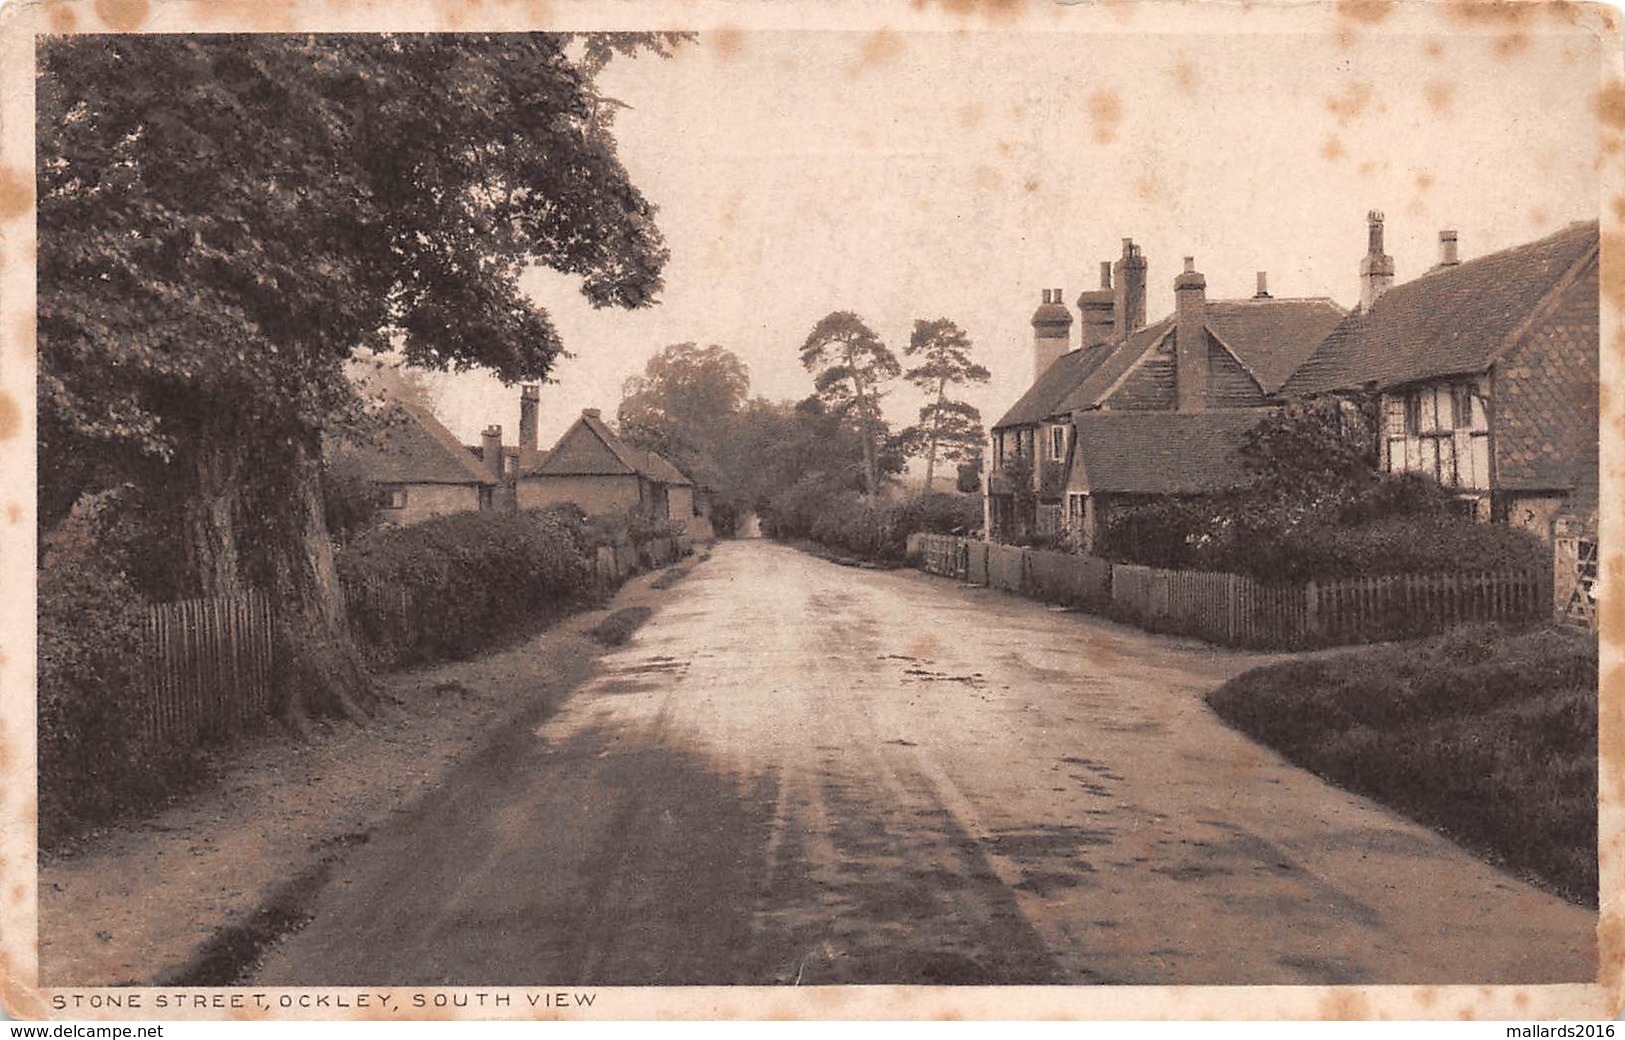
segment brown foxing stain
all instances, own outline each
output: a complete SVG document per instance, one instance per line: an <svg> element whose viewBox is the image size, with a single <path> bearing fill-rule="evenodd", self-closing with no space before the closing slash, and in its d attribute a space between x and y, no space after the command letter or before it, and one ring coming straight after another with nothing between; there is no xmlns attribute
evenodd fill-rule
<svg viewBox="0 0 1625 1040"><path fill-rule="evenodd" d="M902 53L903 43L898 33L887 29L881 29L867 35L860 47L858 59L859 70L887 63Z"/></svg>
<svg viewBox="0 0 1625 1040"><path fill-rule="evenodd" d="M1182 56L1175 64L1171 72L1172 77L1177 88L1182 92L1188 94L1194 93L1197 87L1198 77L1195 64L1188 58Z"/></svg>
<svg viewBox="0 0 1625 1040"><path fill-rule="evenodd" d="M1443 42L1437 39L1429 39L1424 45L1424 54L1430 58L1439 59L1445 54L1445 48Z"/></svg>
<svg viewBox="0 0 1625 1040"><path fill-rule="evenodd" d="M989 22L1008 24L1022 19L1027 13L1027 0L935 0L936 5L948 13L963 18L979 17ZM911 0L915 9L922 9L930 5L933 0Z"/></svg>
<svg viewBox="0 0 1625 1040"><path fill-rule="evenodd" d="M1360 175L1368 177L1376 175L1388 169L1389 163L1385 161L1371 160L1365 160L1359 164L1357 171Z"/></svg>
<svg viewBox="0 0 1625 1040"><path fill-rule="evenodd" d="M95 0L94 9L97 15L107 27L118 32L132 32L139 28L146 20L149 12L149 0Z"/></svg>
<svg viewBox="0 0 1625 1040"><path fill-rule="evenodd" d="M1317 1017L1321 1020L1362 1020L1370 1017L1370 1009L1365 996L1356 990L1333 989L1320 1003L1317 1009Z"/></svg>
<svg viewBox="0 0 1625 1040"><path fill-rule="evenodd" d="M1434 177L1429 173L1424 171L1417 174L1415 180L1416 187L1419 192L1425 192L1434 185Z"/></svg>
<svg viewBox="0 0 1625 1040"><path fill-rule="evenodd" d="M984 164L978 164L974 171L976 186L980 191L992 193L998 190L1002 185L1002 179L996 169Z"/></svg>
<svg viewBox="0 0 1625 1040"><path fill-rule="evenodd" d="M21 522L23 515L23 510L21 505L16 502L7 503L6 512L8 522L14 525Z"/></svg>
<svg viewBox="0 0 1625 1040"><path fill-rule="evenodd" d="M1158 195L1158 187L1154 178L1148 175L1142 175L1134 179L1132 187L1136 198L1143 202L1154 202Z"/></svg>
<svg viewBox="0 0 1625 1040"><path fill-rule="evenodd" d="M1003 155L1009 155L1013 153L1014 148L1012 144L1009 140L1000 138L996 144L997 150Z"/></svg>
<svg viewBox="0 0 1625 1040"><path fill-rule="evenodd" d="M1335 10L1340 18L1366 25L1377 25L1393 14L1397 0L1338 0Z"/></svg>
<svg viewBox="0 0 1625 1040"><path fill-rule="evenodd" d="M958 121L960 126L966 129L973 129L979 126L984 120L986 115L985 108L979 103L974 102L963 106L958 111Z"/></svg>
<svg viewBox="0 0 1625 1040"><path fill-rule="evenodd" d="M17 883L12 886L10 897L11 902L15 905L21 905L25 903L28 893L27 887L21 883Z"/></svg>
<svg viewBox="0 0 1625 1040"><path fill-rule="evenodd" d="M1334 116L1340 126L1347 126L1366 112L1374 97L1374 91L1370 84L1364 81L1354 81L1347 84L1340 93L1326 97L1324 101L1326 109Z"/></svg>
<svg viewBox="0 0 1625 1040"><path fill-rule="evenodd" d="M1098 90L1091 94L1087 102L1087 109L1094 131L1094 138L1097 143L1108 144L1115 139L1118 125L1121 120L1123 111L1121 101L1114 92L1107 90Z"/></svg>
<svg viewBox="0 0 1625 1040"><path fill-rule="evenodd" d="M1539 228L1543 227L1550 222L1550 217L1548 212L1543 208L1538 207L1531 210L1529 214L1529 221L1532 227Z"/></svg>
<svg viewBox="0 0 1625 1040"><path fill-rule="evenodd" d="M0 220L14 219L27 213L32 203L33 197L32 185L29 177L22 171L9 167L0 167Z"/></svg>
<svg viewBox="0 0 1625 1040"><path fill-rule="evenodd" d="M1513 32L1495 38L1492 47L1497 58L1504 61L1508 60L1527 50L1531 41L1530 34L1522 32Z"/></svg>
<svg viewBox="0 0 1625 1040"><path fill-rule="evenodd" d="M1424 87L1424 95L1431 110L1438 116L1448 116L1452 114L1456 87L1453 82L1436 80L1427 83Z"/></svg>
<svg viewBox="0 0 1625 1040"><path fill-rule="evenodd" d="M732 58L739 54L743 48L744 40L743 33L733 28L723 28L708 34L705 38L718 57L725 60Z"/></svg>
<svg viewBox="0 0 1625 1040"><path fill-rule="evenodd" d="M1620 131L1625 131L1625 79L1616 78L1605 84L1592 95L1591 108L1596 119L1606 127Z"/></svg>
<svg viewBox="0 0 1625 1040"><path fill-rule="evenodd" d="M210 19L242 25L257 31L292 31L296 26L293 0L192 0L189 6L193 17L200 20ZM442 21L448 21L446 12L443 8L440 12ZM449 21L456 22L459 14L453 14Z"/></svg>
<svg viewBox="0 0 1625 1040"><path fill-rule="evenodd" d="M21 426L21 412L16 402L10 394L4 391L0 391L0 441L12 439L17 436Z"/></svg>
<svg viewBox="0 0 1625 1040"><path fill-rule="evenodd" d="M48 4L46 8L47 22L52 33L62 35L73 33L78 26L78 18L74 11L64 2Z"/></svg>
<svg viewBox="0 0 1625 1040"><path fill-rule="evenodd" d="M1333 161L1344 157L1347 153L1339 138L1334 135L1327 138L1323 143L1320 150L1321 157L1326 160Z"/></svg>
<svg viewBox="0 0 1625 1040"><path fill-rule="evenodd" d="M1616 222L1625 224L1625 196L1617 195L1611 201L1611 205Z"/></svg>
<svg viewBox="0 0 1625 1040"><path fill-rule="evenodd" d="M1023 189L1027 194L1036 193L1040 187L1040 183L1037 178L1033 177L1023 181Z"/></svg>

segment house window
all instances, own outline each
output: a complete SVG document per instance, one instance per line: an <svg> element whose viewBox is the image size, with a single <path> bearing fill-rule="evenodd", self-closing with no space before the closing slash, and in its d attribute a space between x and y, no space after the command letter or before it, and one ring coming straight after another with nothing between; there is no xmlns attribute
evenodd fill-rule
<svg viewBox="0 0 1625 1040"><path fill-rule="evenodd" d="M1488 488L1488 428L1485 409L1471 382L1427 386L1383 399L1384 432L1387 444L1387 468L1392 472L1416 472L1430 476L1446 487Z"/></svg>
<svg viewBox="0 0 1625 1040"><path fill-rule="evenodd" d="M1055 425L1050 428L1050 458L1055 461L1064 461L1066 450L1066 429L1064 425Z"/></svg>
<svg viewBox="0 0 1625 1040"><path fill-rule="evenodd" d="M393 509L404 509L407 503L407 491L403 487L387 488L384 497L384 508Z"/></svg>
<svg viewBox="0 0 1625 1040"><path fill-rule="evenodd" d="M502 462L502 471L505 477L513 477L517 468L517 458L514 456L504 456Z"/></svg>
<svg viewBox="0 0 1625 1040"><path fill-rule="evenodd" d="M999 431L993 436L993 448L994 452L993 469L1002 469L1005 455L1005 432Z"/></svg>

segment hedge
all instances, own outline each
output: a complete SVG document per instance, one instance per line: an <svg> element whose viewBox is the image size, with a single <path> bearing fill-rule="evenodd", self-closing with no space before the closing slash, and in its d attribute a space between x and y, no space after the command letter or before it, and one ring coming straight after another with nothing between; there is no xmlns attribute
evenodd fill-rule
<svg viewBox="0 0 1625 1040"><path fill-rule="evenodd" d="M969 534L981 525L981 506L978 498L939 493L923 494L903 501L870 503L852 492L832 493L815 482L801 482L772 499L762 515L765 534L786 539L802 538L866 559L900 563L907 558L907 538L911 533Z"/></svg>

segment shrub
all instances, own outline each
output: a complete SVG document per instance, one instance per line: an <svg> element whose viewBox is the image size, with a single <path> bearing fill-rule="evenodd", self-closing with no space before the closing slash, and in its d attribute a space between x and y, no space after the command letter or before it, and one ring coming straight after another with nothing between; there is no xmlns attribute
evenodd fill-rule
<svg viewBox="0 0 1625 1040"><path fill-rule="evenodd" d="M468 513L437 517L408 527L375 529L358 537L338 554L337 563L342 583L351 591L351 620L376 659L393 664L465 657L545 617L559 613L594 592L594 567L590 549L593 535L568 508L514 513ZM405 625L394 625L376 609L381 590L385 604L396 590L405 594L411 608Z"/></svg>
<svg viewBox="0 0 1625 1040"><path fill-rule="evenodd" d="M165 793L170 771L189 765L180 758L150 754L144 738L140 705L146 605L96 537L92 520L75 514L47 537L47 546L38 575L38 754L41 842L47 844L81 825L103 822L120 810L158 799Z"/></svg>
<svg viewBox="0 0 1625 1040"><path fill-rule="evenodd" d="M790 539L805 538L859 557L898 563L906 560L908 535L915 533L970 534L981 524L980 499L939 493L917 496L901 502L869 502L853 492L832 493L819 481L805 480L773 498L764 514L764 531L774 537Z"/></svg>

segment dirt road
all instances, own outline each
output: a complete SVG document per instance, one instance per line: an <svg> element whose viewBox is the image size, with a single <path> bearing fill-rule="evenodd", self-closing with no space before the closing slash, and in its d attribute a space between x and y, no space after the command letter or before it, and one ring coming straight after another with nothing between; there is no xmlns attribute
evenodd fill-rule
<svg viewBox="0 0 1625 1040"><path fill-rule="evenodd" d="M1200 694L1257 659L1154 636L914 573L845 569L771 543L727 542L676 587L648 624L549 720L503 733L411 817L400 817L347 858L319 899L310 925L270 952L254 979L261 984L1106 983L1527 983L1591 980L1594 915L1516 882L1430 832L1289 766L1223 726L1203 705Z"/></svg>

